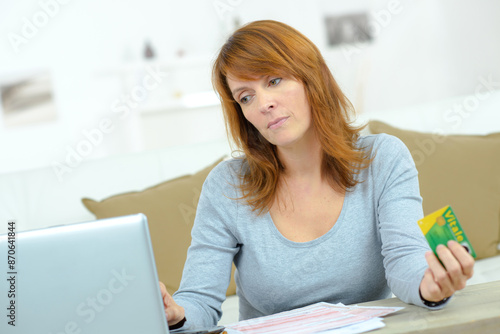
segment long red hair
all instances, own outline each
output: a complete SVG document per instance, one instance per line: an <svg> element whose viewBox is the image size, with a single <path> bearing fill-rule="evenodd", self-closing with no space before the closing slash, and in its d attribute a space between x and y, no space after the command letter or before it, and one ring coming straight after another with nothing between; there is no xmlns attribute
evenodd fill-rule
<svg viewBox="0 0 500 334"><path fill-rule="evenodd" d="M322 164L322 174L334 188L345 191L358 183L354 175L369 165L368 153L356 147L360 129L349 123L349 114L355 109L338 86L317 47L305 36L293 28L283 23L269 20L251 22L233 33L222 47L213 67L212 82L220 97L228 136L244 154L246 170L242 171L242 181L239 186L242 191L243 197L254 210L260 213L269 209L275 199L281 174L285 167L280 162L275 146L269 143L244 116L238 102L234 100L226 79L230 75L241 80L251 80L264 75L274 76L284 75L293 77L304 85L308 102L311 108L313 125L323 151Z"/></svg>

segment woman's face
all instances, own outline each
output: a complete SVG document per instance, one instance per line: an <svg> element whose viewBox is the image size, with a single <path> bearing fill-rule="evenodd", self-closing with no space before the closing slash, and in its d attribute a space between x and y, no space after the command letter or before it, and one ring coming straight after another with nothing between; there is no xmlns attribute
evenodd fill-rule
<svg viewBox="0 0 500 334"><path fill-rule="evenodd" d="M245 117L260 133L270 143L283 148L292 147L313 137L311 112L303 84L295 79L289 77L269 76L264 76L251 80L244 81L228 76L227 82L234 98L239 104Z"/></svg>

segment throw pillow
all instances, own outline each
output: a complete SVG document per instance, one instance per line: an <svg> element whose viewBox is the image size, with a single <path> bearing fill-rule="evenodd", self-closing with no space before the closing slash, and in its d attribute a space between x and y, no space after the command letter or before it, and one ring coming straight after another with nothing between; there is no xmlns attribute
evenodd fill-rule
<svg viewBox="0 0 500 334"><path fill-rule="evenodd" d="M88 198L82 198L83 205L99 219L138 213L142 213L147 216L153 249L159 278L166 286L170 294L174 293L179 287L187 254L187 250L191 242L191 231L194 221L197 206L203 183L209 173L221 160L192 175L186 175L162 183L146 189L142 191L119 194L100 201L96 201ZM236 294L236 287L232 276L231 281L226 295Z"/></svg>
<svg viewBox="0 0 500 334"><path fill-rule="evenodd" d="M419 181L425 216L447 205L451 206L474 248L479 259L500 254L499 246L500 240L500 133L485 135L449 135L445 136L399 129L378 121L370 121L369 126L371 133L386 133L397 137L403 141L411 153L419 173Z"/></svg>

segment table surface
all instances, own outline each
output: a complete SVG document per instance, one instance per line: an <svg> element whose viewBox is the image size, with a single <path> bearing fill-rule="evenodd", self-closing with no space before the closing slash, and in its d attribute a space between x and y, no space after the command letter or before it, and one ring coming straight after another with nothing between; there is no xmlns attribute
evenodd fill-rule
<svg viewBox="0 0 500 334"><path fill-rule="evenodd" d="M396 298L368 302L357 304L361 306L393 306L404 307L404 309L392 314L383 317L383 322L387 325L383 328L373 331L374 334L389 333L417 333L421 332L430 333L442 333L453 332L453 334L462 333L500 333L500 280L482 284L471 285L460 291L456 292L454 296L442 310L432 310L404 303Z"/></svg>

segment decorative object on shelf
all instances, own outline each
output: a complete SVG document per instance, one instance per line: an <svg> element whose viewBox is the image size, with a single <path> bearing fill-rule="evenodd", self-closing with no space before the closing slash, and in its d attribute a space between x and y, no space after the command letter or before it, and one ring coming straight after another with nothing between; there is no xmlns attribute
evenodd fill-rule
<svg viewBox="0 0 500 334"><path fill-rule="evenodd" d="M147 39L145 43L144 54L144 58L147 59L153 59L156 57L155 52L150 41L148 40Z"/></svg>

